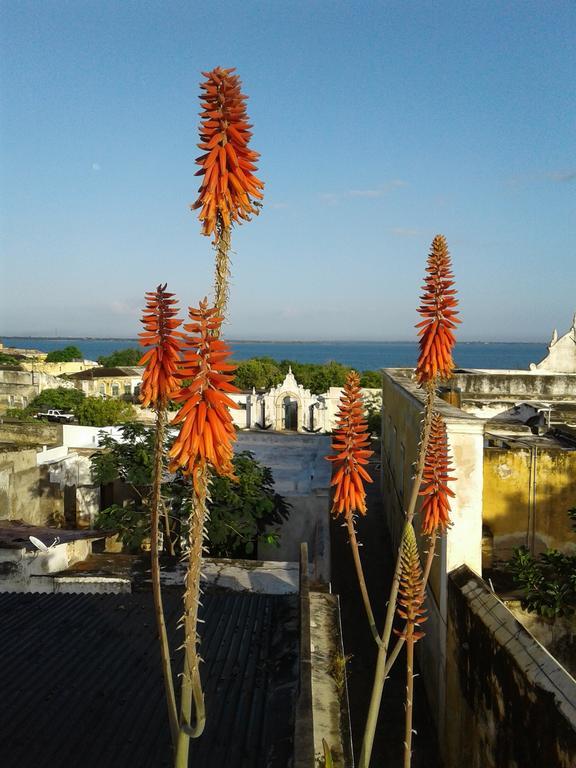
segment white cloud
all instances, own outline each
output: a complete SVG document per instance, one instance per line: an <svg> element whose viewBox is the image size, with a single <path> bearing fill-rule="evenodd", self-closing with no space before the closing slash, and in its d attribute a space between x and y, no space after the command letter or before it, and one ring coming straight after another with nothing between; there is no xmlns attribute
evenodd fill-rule
<svg viewBox="0 0 576 768"><path fill-rule="evenodd" d="M415 237L420 235L420 231L418 229L412 228L395 227L390 229L391 233L399 237Z"/></svg>
<svg viewBox="0 0 576 768"><path fill-rule="evenodd" d="M372 188L355 188L340 192L328 192L320 194L320 199L324 202L331 205L336 204L347 198L380 198L392 190L408 186L408 182L399 179L395 179L383 183L382 185Z"/></svg>
<svg viewBox="0 0 576 768"><path fill-rule="evenodd" d="M576 171L572 171L556 172L549 173L547 177L554 181L562 183L572 182L572 181L576 180Z"/></svg>

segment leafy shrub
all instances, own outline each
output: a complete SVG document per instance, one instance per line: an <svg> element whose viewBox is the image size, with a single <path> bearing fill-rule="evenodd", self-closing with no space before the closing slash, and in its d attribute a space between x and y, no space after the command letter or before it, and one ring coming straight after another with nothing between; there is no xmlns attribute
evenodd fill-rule
<svg viewBox="0 0 576 768"><path fill-rule="evenodd" d="M277 531L269 531L270 526L279 525L289 515L289 504L274 490L271 470L257 462L249 451L235 454L233 462L237 481L214 476L210 485L209 519L206 525L209 554L216 557L244 557L254 555L257 540L275 541L278 537ZM129 549L138 549L143 539L149 535L150 523L147 501L152 481L154 438L153 430L143 425L135 423L122 426L122 442L103 434L101 440L104 451L94 455L91 461L94 481L104 484L120 479L132 488L133 500L123 508L115 504L99 513L96 526L105 529L117 529L121 539ZM190 485L180 472L173 474L166 473L162 494L173 525L180 540L187 535L186 522L190 513ZM172 441L167 438L166 449Z"/></svg>
<svg viewBox="0 0 576 768"><path fill-rule="evenodd" d="M75 413L77 408L83 403L85 396L81 390L60 387L53 389L47 389L43 391L30 402L26 410L33 413L55 409L65 411L70 411Z"/></svg>
<svg viewBox="0 0 576 768"><path fill-rule="evenodd" d="M524 546L515 549L512 557L507 565L517 587L523 589L522 606L529 611L550 619L560 616L572 615L576 610L576 555L566 555L556 550L550 550L536 558ZM568 513L576 528L576 508L572 508Z"/></svg>
<svg viewBox="0 0 576 768"><path fill-rule="evenodd" d="M80 425L100 427L120 424L134 420L134 411L131 405L123 400L115 399L107 399L91 397L86 397L80 405L73 410Z"/></svg>
<svg viewBox="0 0 576 768"><path fill-rule="evenodd" d="M235 383L241 390L260 389L268 389L281 383L291 367L298 382L305 388L316 394L324 393L331 387L343 387L350 368L338 362L331 361L324 364L310 363L301 363L289 360L278 362L269 357L258 357L239 362L235 377ZM361 387L381 389L381 374L374 371L366 371L361 374Z"/></svg>
<svg viewBox="0 0 576 768"><path fill-rule="evenodd" d="M97 362L104 367L125 367L137 366L144 353L144 350L136 348L124 348L126 349L117 350L110 355L98 357Z"/></svg>
<svg viewBox="0 0 576 768"><path fill-rule="evenodd" d="M78 359L83 359L83 355L81 351L78 347L70 345L58 350L54 350L48 353L45 359L46 362L69 362Z"/></svg>

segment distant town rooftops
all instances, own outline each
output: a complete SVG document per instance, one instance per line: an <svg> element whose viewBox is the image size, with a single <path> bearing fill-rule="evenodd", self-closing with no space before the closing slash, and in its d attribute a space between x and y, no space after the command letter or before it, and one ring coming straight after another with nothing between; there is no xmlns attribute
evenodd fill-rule
<svg viewBox="0 0 576 768"><path fill-rule="evenodd" d="M91 380L97 378L110 378L133 377L141 377L144 370L144 367L126 367L122 366L116 367L101 367L99 366L85 371L81 371L68 375L67 378L73 380Z"/></svg>

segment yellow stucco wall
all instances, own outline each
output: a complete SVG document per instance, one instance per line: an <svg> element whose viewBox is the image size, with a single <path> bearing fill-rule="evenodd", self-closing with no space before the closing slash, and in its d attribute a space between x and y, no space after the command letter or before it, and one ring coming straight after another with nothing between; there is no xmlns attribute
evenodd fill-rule
<svg viewBox="0 0 576 768"><path fill-rule="evenodd" d="M20 365L22 369L29 371L45 373L54 376L59 376L63 374L71 374L88 370L92 368L97 367L97 363L93 362L76 361L66 362L46 362L42 360L35 360L33 361L22 361Z"/></svg>
<svg viewBox="0 0 576 768"><path fill-rule="evenodd" d="M539 552L549 548L556 548L568 551L576 551L576 538L566 511L576 505L576 451L558 450L538 447L534 452L528 448L515 447L511 448L486 448L484 454L484 488L483 519L494 537L494 555L497 560L509 557L514 547L524 544Z"/></svg>
<svg viewBox="0 0 576 768"><path fill-rule="evenodd" d="M76 388L81 389L88 396L93 396L122 397L126 394L133 394L136 387L142 383L140 377L126 376L117 376L115 377L99 377L92 379L83 379L74 381ZM127 393L125 389L129 384L131 392ZM114 386L119 390L115 393Z"/></svg>

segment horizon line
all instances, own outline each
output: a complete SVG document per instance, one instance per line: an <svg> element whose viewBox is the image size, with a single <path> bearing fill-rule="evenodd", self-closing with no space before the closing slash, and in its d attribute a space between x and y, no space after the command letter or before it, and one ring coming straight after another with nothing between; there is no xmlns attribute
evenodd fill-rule
<svg viewBox="0 0 576 768"><path fill-rule="evenodd" d="M418 340L412 339L396 339L390 340L380 339L282 339L228 338L228 343L277 344L353 344L357 343L368 344L419 344ZM49 336L21 335L6 335L0 337L0 342L3 339L53 341L134 341L139 343L137 337L127 336ZM540 340L532 341L513 339L504 340L469 339L456 341L456 345L461 344L543 344L547 345L548 341Z"/></svg>

